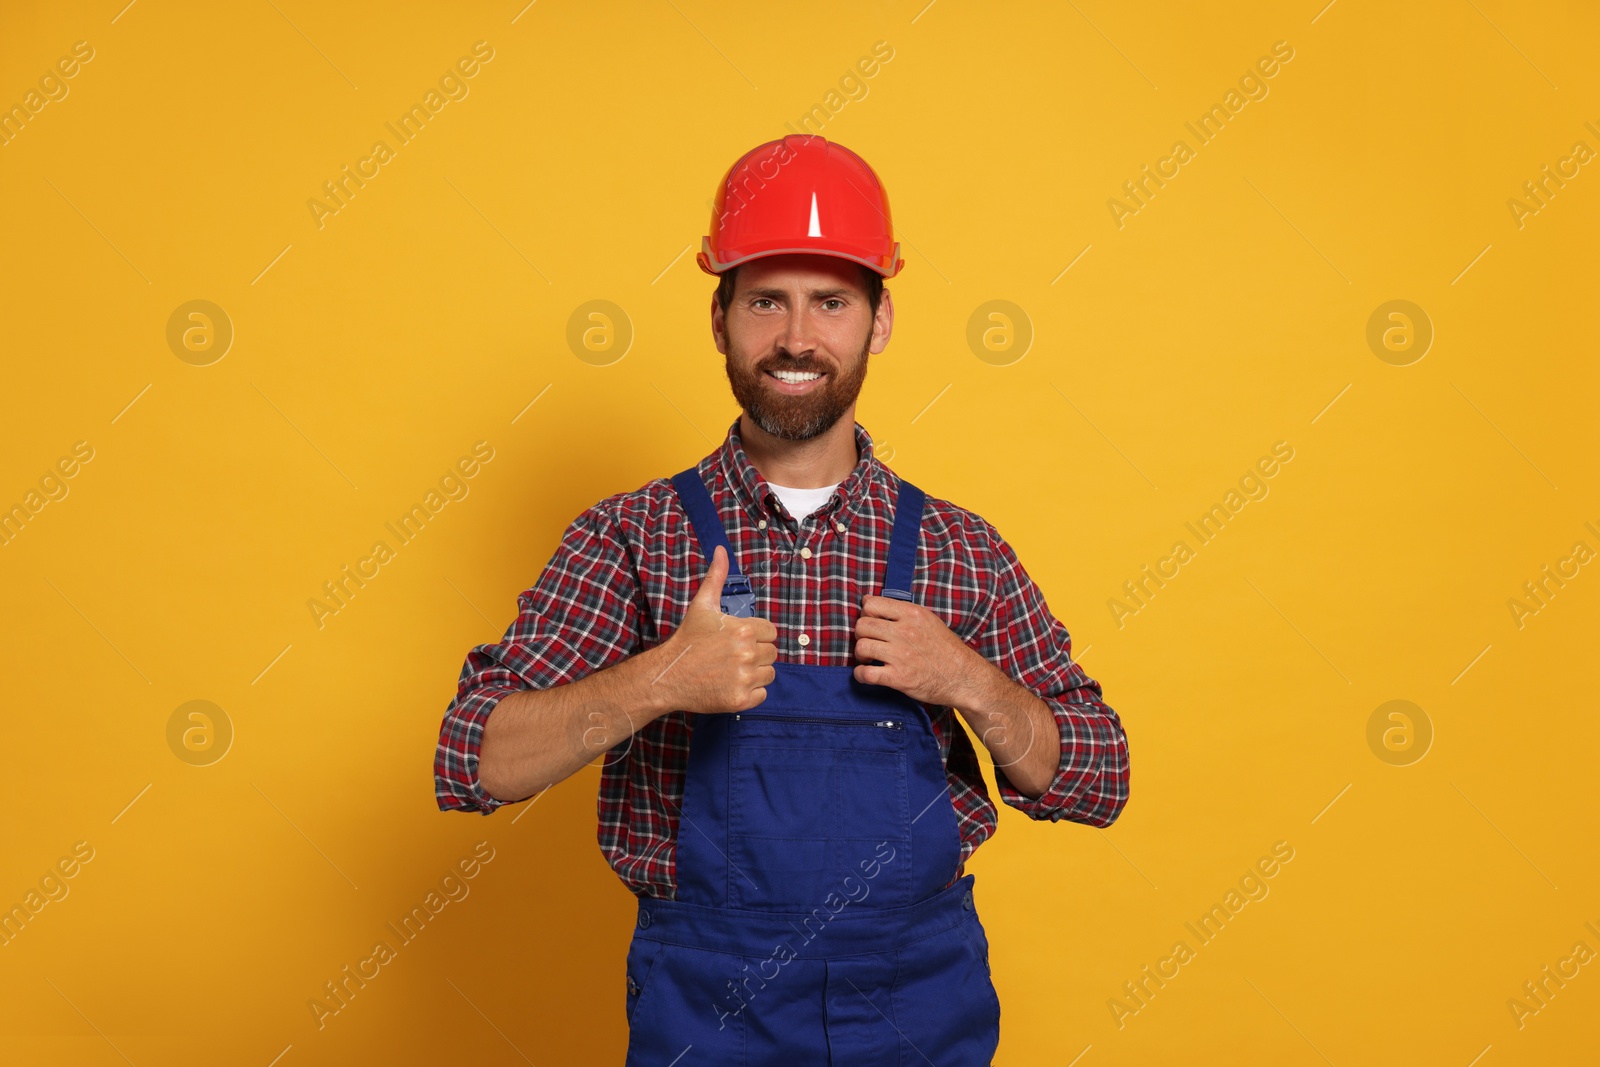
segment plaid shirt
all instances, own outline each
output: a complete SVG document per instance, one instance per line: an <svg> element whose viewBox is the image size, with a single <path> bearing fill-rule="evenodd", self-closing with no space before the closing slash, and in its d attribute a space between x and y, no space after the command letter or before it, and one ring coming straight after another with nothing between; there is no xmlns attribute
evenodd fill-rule
<svg viewBox="0 0 1600 1067"><path fill-rule="evenodd" d="M603 499L574 520L534 587L519 594L519 614L500 642L471 649L441 727L434 768L439 808L490 813L503 804L483 791L477 771L484 724L498 701L513 691L567 684L667 640L684 616L708 566L670 480L660 477L637 490ZM1000 799L1033 818L1109 826L1127 802L1129 782L1128 742L1117 714L1101 700L1101 687L1072 660L1070 636L1006 542L986 519L929 494L924 512L913 594L967 644L1049 704L1060 731L1060 758L1056 776L1040 798L1026 798L996 769ZM822 508L797 523L746 456L735 420L723 445L697 464L756 597L755 613L776 625L778 659L798 664L855 666L854 628L863 595L880 593L898 490L896 475L873 455L872 438L856 423L857 465ZM675 893L675 845L693 716L676 710L653 721L606 756L598 790L598 840L606 859L633 893L672 899ZM973 744L950 707L927 704L962 836L961 865L997 828L998 811L985 784Z"/></svg>

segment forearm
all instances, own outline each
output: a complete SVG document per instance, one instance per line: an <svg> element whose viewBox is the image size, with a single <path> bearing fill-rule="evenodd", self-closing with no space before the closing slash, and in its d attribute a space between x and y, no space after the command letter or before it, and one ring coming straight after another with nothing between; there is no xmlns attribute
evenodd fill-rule
<svg viewBox="0 0 1600 1067"><path fill-rule="evenodd" d="M1061 734L1049 704L974 652L974 669L964 697L955 705L1012 785L1030 800L1043 794L1057 775L1061 757Z"/></svg>
<svg viewBox="0 0 1600 1067"><path fill-rule="evenodd" d="M530 797L565 779L674 707L668 687L658 683L670 662L666 646L656 646L571 683L540 690L520 690L501 699L485 722L479 754L479 780L485 791L498 800L509 801Z"/></svg>

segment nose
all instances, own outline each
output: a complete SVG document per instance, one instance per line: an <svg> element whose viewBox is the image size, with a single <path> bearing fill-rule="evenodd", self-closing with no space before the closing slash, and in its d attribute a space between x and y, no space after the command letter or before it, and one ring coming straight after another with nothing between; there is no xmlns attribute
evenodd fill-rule
<svg viewBox="0 0 1600 1067"><path fill-rule="evenodd" d="M814 335L808 310L801 305L790 308L785 320L784 327L779 339L781 346L789 355L797 358L812 354L815 349Z"/></svg>

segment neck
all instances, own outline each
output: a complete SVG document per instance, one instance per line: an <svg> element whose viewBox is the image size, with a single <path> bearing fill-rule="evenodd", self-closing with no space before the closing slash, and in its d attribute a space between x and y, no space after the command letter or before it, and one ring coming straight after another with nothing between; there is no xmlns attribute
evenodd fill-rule
<svg viewBox="0 0 1600 1067"><path fill-rule="evenodd" d="M741 417L740 434L742 445L752 464L767 482L793 488L820 488L842 483L860 461L854 433L854 405L830 429L810 440L796 441L776 437L763 430L746 414Z"/></svg>

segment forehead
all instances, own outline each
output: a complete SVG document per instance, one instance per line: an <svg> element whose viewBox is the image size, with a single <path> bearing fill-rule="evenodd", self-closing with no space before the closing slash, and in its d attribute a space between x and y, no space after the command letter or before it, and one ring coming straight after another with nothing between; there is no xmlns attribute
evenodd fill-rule
<svg viewBox="0 0 1600 1067"><path fill-rule="evenodd" d="M845 289L865 293L864 266L838 257L806 254L786 254L758 259L739 266L736 281L736 290L755 288L774 288L801 292L819 289Z"/></svg>

